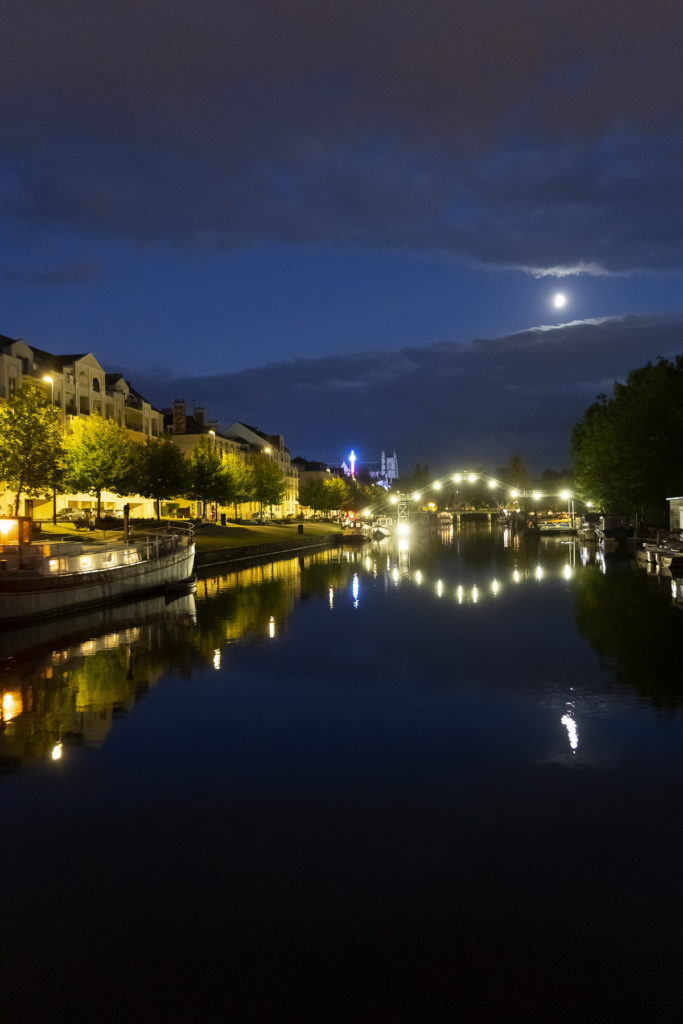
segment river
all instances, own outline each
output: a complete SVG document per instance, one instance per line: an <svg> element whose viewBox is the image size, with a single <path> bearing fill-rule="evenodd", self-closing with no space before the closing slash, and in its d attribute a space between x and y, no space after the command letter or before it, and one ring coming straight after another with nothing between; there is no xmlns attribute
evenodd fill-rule
<svg viewBox="0 0 683 1024"><path fill-rule="evenodd" d="M469 526L412 539L400 549L390 540L351 550L331 550L200 579L196 597L150 600L0 635L2 722L0 726L4 1019L180 1020L556 1020L679 1019L680 983L683 743L683 611L672 598L670 579L650 578L628 559L601 560L571 538L521 539L494 527Z"/></svg>

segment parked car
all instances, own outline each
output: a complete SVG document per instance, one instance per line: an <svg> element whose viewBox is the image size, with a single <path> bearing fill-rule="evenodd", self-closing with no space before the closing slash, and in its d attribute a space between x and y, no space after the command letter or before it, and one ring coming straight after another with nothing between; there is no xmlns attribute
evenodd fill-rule
<svg viewBox="0 0 683 1024"><path fill-rule="evenodd" d="M88 511L83 509L73 508L59 510L56 517L58 522L85 522L89 517Z"/></svg>

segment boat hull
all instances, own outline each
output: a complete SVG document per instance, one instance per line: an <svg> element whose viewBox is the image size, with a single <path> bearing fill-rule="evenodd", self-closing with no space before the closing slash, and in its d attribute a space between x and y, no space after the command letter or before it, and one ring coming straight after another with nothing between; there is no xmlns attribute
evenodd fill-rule
<svg viewBox="0 0 683 1024"><path fill-rule="evenodd" d="M194 542L175 551L158 557L113 568L85 573L66 573L56 577L34 576L21 577L14 573L0 579L0 625L31 619L67 614L82 609L124 601L135 596L162 590L171 585L177 585L192 575L195 551Z"/></svg>

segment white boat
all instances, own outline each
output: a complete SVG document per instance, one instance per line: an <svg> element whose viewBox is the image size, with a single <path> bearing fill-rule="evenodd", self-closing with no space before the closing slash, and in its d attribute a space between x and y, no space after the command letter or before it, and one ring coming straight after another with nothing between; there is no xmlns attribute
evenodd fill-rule
<svg viewBox="0 0 683 1024"><path fill-rule="evenodd" d="M452 512L446 511L440 511L437 515L437 521L439 525L452 525L454 520Z"/></svg>
<svg viewBox="0 0 683 1024"><path fill-rule="evenodd" d="M394 521L391 516L383 515L379 515L372 521L372 535L374 539L379 540L392 535L394 531Z"/></svg>
<svg viewBox="0 0 683 1024"><path fill-rule="evenodd" d="M126 600L133 596L173 588L191 582L195 551L193 531L185 527L108 543L98 544L67 540L58 540L42 543L29 541L30 519L0 519L0 624L57 615Z"/></svg>

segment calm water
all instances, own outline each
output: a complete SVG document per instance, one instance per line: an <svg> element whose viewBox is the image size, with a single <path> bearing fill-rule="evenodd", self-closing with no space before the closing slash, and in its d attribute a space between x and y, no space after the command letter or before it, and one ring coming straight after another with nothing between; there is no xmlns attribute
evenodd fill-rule
<svg viewBox="0 0 683 1024"><path fill-rule="evenodd" d="M36 630L0 636L2 706L0 787L3 942L2 965L4 1020L495 1020L508 1019L680 1019L683 735L681 662L683 613L672 601L670 581L649 578L626 560L597 564L571 540L523 541L486 528L467 528L397 549L390 543L269 564L201 581L196 598L151 601Z"/></svg>

